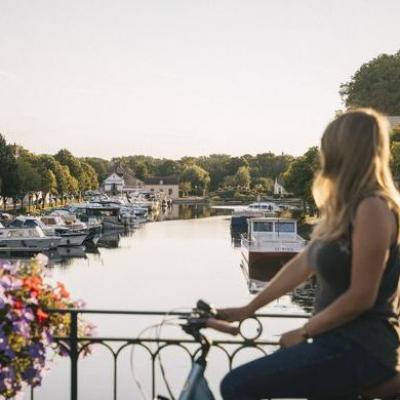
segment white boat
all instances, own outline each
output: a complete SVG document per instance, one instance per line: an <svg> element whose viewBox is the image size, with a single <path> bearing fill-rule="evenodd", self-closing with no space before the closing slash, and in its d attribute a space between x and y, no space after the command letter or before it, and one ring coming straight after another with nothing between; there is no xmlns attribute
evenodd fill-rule
<svg viewBox="0 0 400 400"><path fill-rule="evenodd" d="M113 205L109 206L96 203L88 203L86 204L81 204L74 206L70 208L72 212L82 220L85 221L91 218L96 218L101 221L102 225L105 230L112 229L124 229L126 225L122 220L120 214L120 206Z"/></svg>
<svg viewBox="0 0 400 400"><path fill-rule="evenodd" d="M265 213L269 213L272 215L277 213L278 212L282 211L282 209L276 204L272 202L255 202L248 205L248 209L251 210L263 211Z"/></svg>
<svg viewBox="0 0 400 400"><path fill-rule="evenodd" d="M10 225L10 227L15 228L35 228L37 227L43 231L45 235L50 236L57 236L61 239L58 245L61 246L81 246L87 237L89 232L83 231L73 231L63 227L55 226L48 226L43 223L39 218L32 217L18 216Z"/></svg>
<svg viewBox="0 0 400 400"><path fill-rule="evenodd" d="M248 206L237 208L233 211L231 219L231 231L234 233L244 233L248 231L248 218L265 217L269 217L276 216L283 209L276 204L272 202L262 202L258 201L248 205Z"/></svg>
<svg viewBox="0 0 400 400"><path fill-rule="evenodd" d="M242 235L241 242L241 251L243 256L243 260L248 272L249 279L264 281L269 281L281 268L285 264L300 251L304 249L306 242L297 232L297 221L293 219L270 217L248 219L249 225L247 235Z"/></svg>
<svg viewBox="0 0 400 400"><path fill-rule="evenodd" d="M6 228L0 229L0 251L7 251L9 250L25 252L34 251L42 251L57 248L60 244L61 238L57 236L46 236L40 228L35 227L33 228Z"/></svg>

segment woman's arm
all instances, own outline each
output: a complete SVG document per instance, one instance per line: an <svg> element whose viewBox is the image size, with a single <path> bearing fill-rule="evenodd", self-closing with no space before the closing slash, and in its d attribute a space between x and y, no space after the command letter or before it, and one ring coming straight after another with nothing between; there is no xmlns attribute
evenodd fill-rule
<svg viewBox="0 0 400 400"><path fill-rule="evenodd" d="M342 325L357 317L374 305L378 292L382 277L389 254L389 248L397 233L397 226L395 217L384 200L377 198L368 198L361 202L357 210L354 225L352 240L352 258L351 281L349 289L328 307L311 318L305 325L305 329L309 336L315 336Z"/></svg>
<svg viewBox="0 0 400 400"><path fill-rule="evenodd" d="M311 276L313 272L308 263L307 256L308 249L305 249L286 264L261 292L249 303L242 307L228 308L218 310L221 319L229 321L236 321L245 319L254 314L256 310L262 307L292 290Z"/></svg>

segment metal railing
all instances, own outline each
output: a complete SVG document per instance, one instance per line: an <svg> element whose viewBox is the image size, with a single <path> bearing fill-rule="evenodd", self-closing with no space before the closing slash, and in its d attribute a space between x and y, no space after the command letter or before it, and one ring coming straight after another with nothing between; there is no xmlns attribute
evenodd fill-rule
<svg viewBox="0 0 400 400"><path fill-rule="evenodd" d="M249 250L257 250L261 249L265 252L297 252L301 251L304 247L306 242L301 238L297 240L288 240L266 239L258 239L254 238L250 239L242 236L241 243L243 247Z"/></svg>
<svg viewBox="0 0 400 400"><path fill-rule="evenodd" d="M159 316L180 316L188 314L180 312L147 311L102 310L88 309L49 309L48 313L61 313L70 315L70 335L67 337L56 337L55 340L66 349L71 362L70 365L70 400L78 400L78 366L81 355L89 345L97 344L101 344L110 351L113 357L113 394L112 399L117 400L117 391L118 383L117 379L118 367L118 358L124 348L133 345L139 345L147 351L151 358L151 390L152 398L156 397L156 388L155 365L161 350L171 345L179 346L189 354L192 361L194 360L200 349L199 345L192 350L187 346L197 344L192 338L173 338L161 337L157 339L133 337L103 337L99 336L89 337L80 337L78 333L79 315L91 315L138 316L150 316L154 317ZM229 369L231 369L233 361L241 349L248 348L256 348L266 355L265 346L278 346L277 340L254 340L241 338L241 340L213 340L211 345L222 350L228 359L229 363ZM286 314L264 313L254 316L259 320L265 318L285 318L292 319L296 318L307 319L310 314ZM35 390L31 389L31 400L34 400ZM154 351L151 347L152 343L158 345ZM228 351L226 347L235 348L232 352Z"/></svg>

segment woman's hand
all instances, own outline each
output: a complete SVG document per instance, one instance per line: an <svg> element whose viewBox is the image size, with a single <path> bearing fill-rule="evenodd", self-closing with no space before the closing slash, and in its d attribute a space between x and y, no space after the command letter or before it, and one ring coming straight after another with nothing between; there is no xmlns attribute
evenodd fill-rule
<svg viewBox="0 0 400 400"><path fill-rule="evenodd" d="M220 309L217 310L219 319L221 319L229 322L240 321L250 317L253 313L249 308L248 306L242 306L244 307L239 307Z"/></svg>
<svg viewBox="0 0 400 400"><path fill-rule="evenodd" d="M284 333L279 340L279 344L281 348L286 348L291 347L306 341L306 338L304 334L304 328L300 328Z"/></svg>

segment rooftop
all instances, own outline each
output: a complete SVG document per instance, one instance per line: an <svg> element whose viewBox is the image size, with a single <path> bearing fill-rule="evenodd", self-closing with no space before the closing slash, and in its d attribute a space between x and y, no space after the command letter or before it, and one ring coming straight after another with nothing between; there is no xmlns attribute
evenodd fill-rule
<svg viewBox="0 0 400 400"><path fill-rule="evenodd" d="M179 181L178 177L174 176L167 176L163 177L159 176L153 176L151 177L145 178L144 183L147 185L178 185Z"/></svg>

